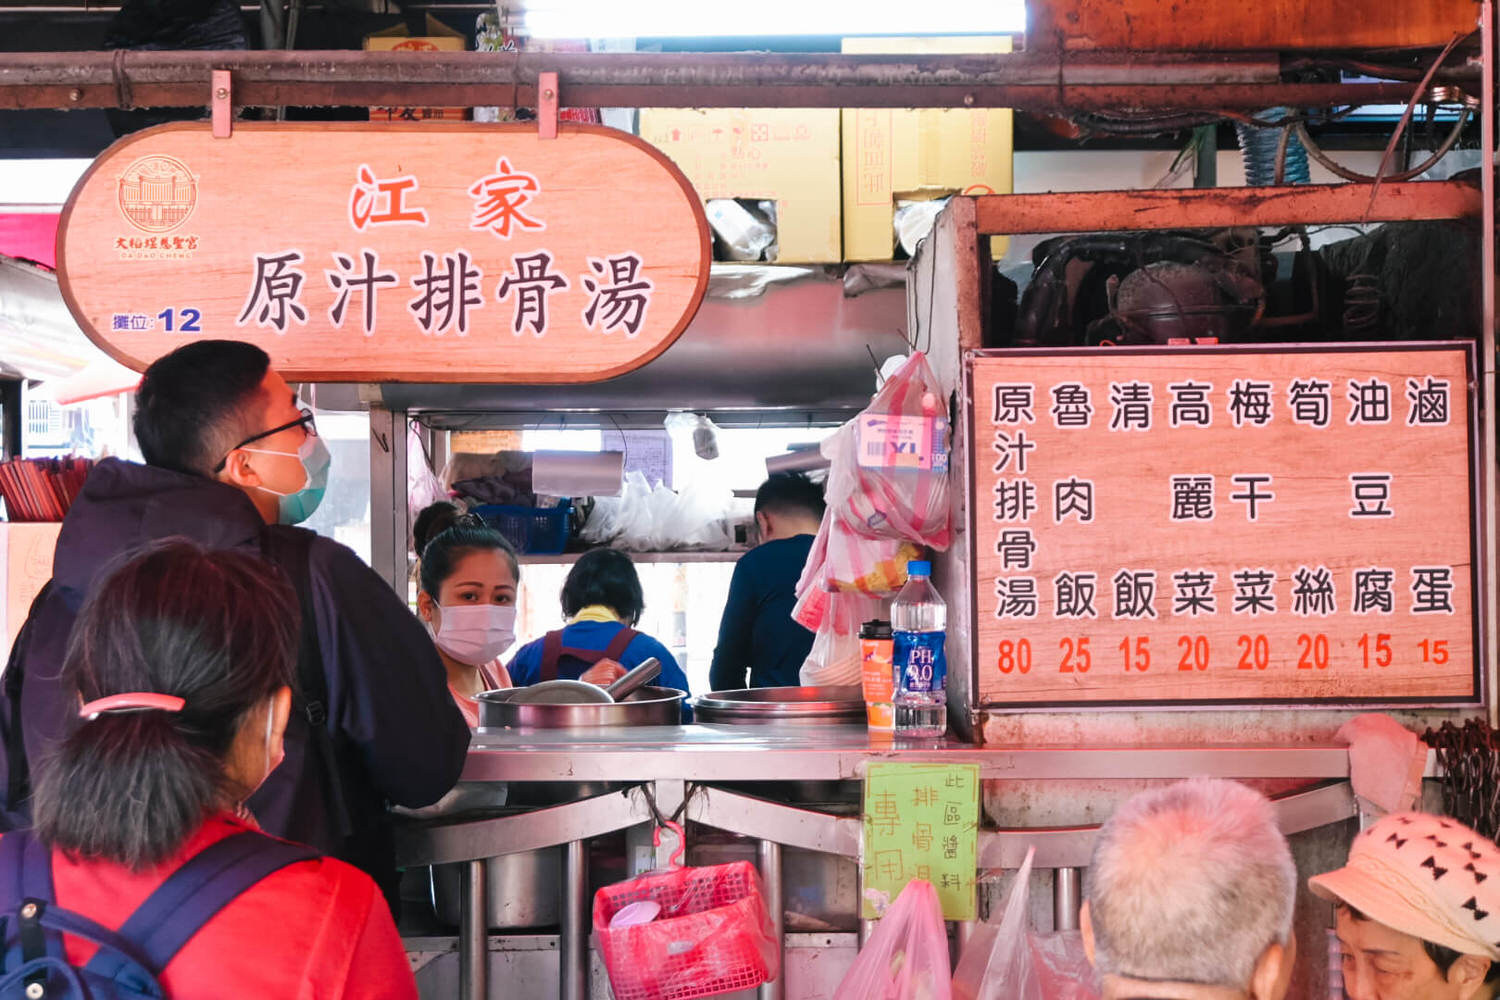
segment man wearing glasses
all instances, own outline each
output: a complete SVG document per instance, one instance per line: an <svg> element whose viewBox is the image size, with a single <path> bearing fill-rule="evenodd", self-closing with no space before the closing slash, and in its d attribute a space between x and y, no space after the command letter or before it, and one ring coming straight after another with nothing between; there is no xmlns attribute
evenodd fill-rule
<svg viewBox="0 0 1500 1000"><path fill-rule="evenodd" d="M35 602L6 669L0 723L4 747L0 829L26 823L29 774L77 714L57 682L74 616L102 568L125 553L160 538L183 535L207 546L256 548L284 569L297 587L304 611L299 661L299 698L285 737L286 760L245 803L268 833L311 845L367 870L397 900L385 806L423 807L436 801L457 782L471 735L447 690L445 673L429 636L391 588L346 546L291 526L311 516L325 491L331 460L312 417L258 347L236 341L198 341L169 353L148 367L137 393L134 427L145 465L107 458L96 466L64 521L55 554L52 580Z"/></svg>

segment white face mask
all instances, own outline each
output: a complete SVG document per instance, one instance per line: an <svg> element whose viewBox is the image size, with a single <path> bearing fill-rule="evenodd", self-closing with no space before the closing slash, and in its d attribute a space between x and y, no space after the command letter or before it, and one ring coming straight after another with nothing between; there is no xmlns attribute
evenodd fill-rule
<svg viewBox="0 0 1500 1000"><path fill-rule="evenodd" d="M434 608L434 621L430 624L437 647L457 662L471 666L486 666L513 644L516 609L513 605L471 605L441 606Z"/></svg>

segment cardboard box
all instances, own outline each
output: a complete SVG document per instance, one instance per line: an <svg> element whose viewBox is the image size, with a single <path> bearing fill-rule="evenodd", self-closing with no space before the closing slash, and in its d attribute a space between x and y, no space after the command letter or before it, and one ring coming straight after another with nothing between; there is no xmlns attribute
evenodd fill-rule
<svg viewBox="0 0 1500 1000"><path fill-rule="evenodd" d="M0 579L5 585L4 600L0 605L0 612L4 617L4 635L6 656L27 616L32 600L51 576L54 551L62 522L0 522Z"/></svg>
<svg viewBox="0 0 1500 1000"><path fill-rule="evenodd" d="M462 33L447 27L429 14L426 18L426 36L411 36L404 24L374 33L363 38L363 48L367 51L466 51L467 39ZM417 108L373 107L368 110L371 121L413 121L436 120L463 121L467 114L467 108Z"/></svg>
<svg viewBox="0 0 1500 1000"><path fill-rule="evenodd" d="M842 111L843 217L844 259L851 261L890 260L895 248L893 217L896 200L924 200L959 193L1010 193L1012 189L1012 111L1005 109L972 110L954 109L895 110L867 108ZM842 51L853 54L978 54L1011 52L1010 37L844 38ZM992 256L1004 256L1005 237L992 239Z"/></svg>
<svg viewBox="0 0 1500 1000"><path fill-rule="evenodd" d="M638 134L671 157L705 201L719 197L776 201L779 263L832 263L841 260L839 145L839 111L835 109L743 109L705 110L641 109Z"/></svg>

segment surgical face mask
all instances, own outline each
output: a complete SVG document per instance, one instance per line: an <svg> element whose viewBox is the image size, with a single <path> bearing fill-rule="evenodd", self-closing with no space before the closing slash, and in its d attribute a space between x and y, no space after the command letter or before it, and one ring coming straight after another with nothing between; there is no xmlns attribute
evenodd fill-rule
<svg viewBox="0 0 1500 1000"><path fill-rule="evenodd" d="M516 608L512 605L467 605L441 606L435 609L436 622L432 626L434 641L437 647L457 662L471 666L482 666L490 663L514 643Z"/></svg>
<svg viewBox="0 0 1500 1000"><path fill-rule="evenodd" d="M309 433L296 453L248 448L242 449L247 452L298 458L304 470L306 483L299 490L289 493L281 493L263 486L256 487L278 497L278 523L285 525L299 524L311 517L324 497L331 464L331 456L321 437Z"/></svg>

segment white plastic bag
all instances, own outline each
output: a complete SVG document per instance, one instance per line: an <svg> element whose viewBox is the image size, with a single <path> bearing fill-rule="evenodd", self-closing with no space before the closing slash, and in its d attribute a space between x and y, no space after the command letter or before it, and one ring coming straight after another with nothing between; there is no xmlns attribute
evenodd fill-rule
<svg viewBox="0 0 1500 1000"><path fill-rule="evenodd" d="M953 1000L1099 1000L1096 976L1088 961L1078 932L1060 932L1042 936L1031 931L1028 920L1029 883L1035 849L1031 848L1016 876L1000 924L981 924L964 951L953 976Z"/></svg>
<svg viewBox="0 0 1500 1000"><path fill-rule="evenodd" d="M913 879L889 908L835 992L836 997L856 1000L952 1000L948 939L936 891L929 881Z"/></svg>
<svg viewBox="0 0 1500 1000"><path fill-rule="evenodd" d="M859 630L863 622L882 617L885 611L885 599L854 593L825 594L827 601L823 622L816 633L811 650L800 671L800 681L804 686L857 685L862 682L862 660Z"/></svg>

